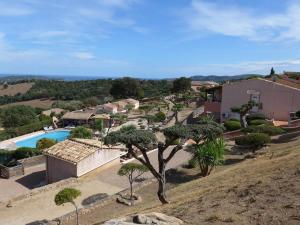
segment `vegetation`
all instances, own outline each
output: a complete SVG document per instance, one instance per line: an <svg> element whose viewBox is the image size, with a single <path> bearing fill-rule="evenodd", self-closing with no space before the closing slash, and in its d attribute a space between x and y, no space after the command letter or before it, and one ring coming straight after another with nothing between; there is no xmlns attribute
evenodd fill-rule
<svg viewBox="0 0 300 225"><path fill-rule="evenodd" d="M120 176L126 176L128 179L130 186L130 198L132 201L133 197L133 183L137 181L144 173L148 171L148 169L145 165L134 163L129 163L122 165L123 166L119 169L118 174Z"/></svg>
<svg viewBox="0 0 300 225"><path fill-rule="evenodd" d="M36 117L37 115L35 109L29 106L17 105L19 106L12 106L1 110L0 117L1 120L4 127L7 128L16 127L31 124L29 123L35 122L37 118Z"/></svg>
<svg viewBox="0 0 300 225"><path fill-rule="evenodd" d="M195 149L193 153L193 163L197 164L200 168L201 174L203 176L208 176L214 168L222 163L224 154L224 151L226 147L224 140L220 138L212 140L210 140L201 144L196 145L194 148Z"/></svg>
<svg viewBox="0 0 300 225"><path fill-rule="evenodd" d="M191 88L191 79L189 78L184 77L180 77L180 78L174 80L173 83L173 87L172 91L175 93L183 93L189 91Z"/></svg>
<svg viewBox="0 0 300 225"><path fill-rule="evenodd" d="M84 107L84 103L81 101L75 100L71 100L73 101L57 101L52 104L52 108L61 108L67 110L72 111L76 110L81 109Z"/></svg>
<svg viewBox="0 0 300 225"><path fill-rule="evenodd" d="M110 88L110 93L113 97L118 99L119 98L129 97L136 98L140 98L144 97L144 93L138 80L129 77L125 77L123 78L114 80L112 83L111 90Z"/></svg>
<svg viewBox="0 0 300 225"><path fill-rule="evenodd" d="M262 125L272 125L272 122L266 120L260 119L254 119L256 120L251 120L249 121L249 125L255 125L253 126Z"/></svg>
<svg viewBox="0 0 300 225"><path fill-rule="evenodd" d="M264 114L260 113L255 113L248 115L246 118L247 122L251 121L252 120L266 120L266 118Z"/></svg>
<svg viewBox="0 0 300 225"><path fill-rule="evenodd" d="M300 110L296 112L296 116L299 118L300 118Z"/></svg>
<svg viewBox="0 0 300 225"><path fill-rule="evenodd" d="M231 110L232 112L239 113L240 117L240 122L242 127L246 127L246 122L245 124L246 119L245 118L246 116L250 111L253 107L257 105L255 102L251 101L250 101L246 104L241 105L243 106L237 107L233 107Z"/></svg>
<svg viewBox="0 0 300 225"><path fill-rule="evenodd" d="M270 135L270 136L277 135L281 134L285 132L284 129L280 128L281 127L276 127L272 125L262 124L264 125L254 126L249 126L245 128L242 129L242 132L247 133L264 133Z"/></svg>
<svg viewBox="0 0 300 225"><path fill-rule="evenodd" d="M25 147L21 147L14 151L13 156L14 159L18 160L31 157L36 156L41 154L41 153L38 149Z"/></svg>
<svg viewBox="0 0 300 225"><path fill-rule="evenodd" d="M54 200L56 205L62 205L66 203L70 203L74 206L76 210L77 220L77 225L79 225L78 210L78 208L74 200L81 195L81 192L79 190L72 188L66 188L57 193Z"/></svg>
<svg viewBox="0 0 300 225"><path fill-rule="evenodd" d="M224 122L224 125L227 131L233 131L241 129L241 125L240 121L228 120Z"/></svg>
<svg viewBox="0 0 300 225"><path fill-rule="evenodd" d="M49 148L57 143L56 140L47 138L42 138L44 139L40 139L37 143L36 148L39 150L43 150Z"/></svg>
<svg viewBox="0 0 300 225"><path fill-rule="evenodd" d="M104 129L104 124L103 119L96 119L95 122L95 129L100 132L102 132Z"/></svg>
<svg viewBox="0 0 300 225"><path fill-rule="evenodd" d="M162 122L166 120L166 116L164 112L159 112L155 114L155 121L158 122Z"/></svg>
<svg viewBox="0 0 300 225"><path fill-rule="evenodd" d="M268 143L272 142L271 141L271 139L269 135L268 134L260 133L251 133L244 136L243 136L235 138L235 143L238 145L243 146L247 146L251 147L258 148L262 147Z"/></svg>
<svg viewBox="0 0 300 225"><path fill-rule="evenodd" d="M141 163L146 166L153 175L158 180L158 189L157 194L160 201L164 204L168 203L165 193L166 175L165 173L167 164L174 156L177 152L183 149L183 146L188 139L193 139L197 143L208 141L220 136L223 132L222 127L217 124L209 121L207 124L187 125L185 126L177 125L167 128L162 131L165 137L165 141L158 143L156 137L152 132L144 130L138 130L132 126L128 129L122 129L118 131L112 132L106 136L105 141L106 144L113 144L122 143L126 145L129 153L131 155ZM158 151L158 170L154 167L148 157L147 152L154 146L157 145ZM176 139L180 140L178 144L172 147L170 153L165 156L165 152L173 143ZM143 157L141 159L133 148L137 148Z"/></svg>
<svg viewBox="0 0 300 225"><path fill-rule="evenodd" d="M177 103L173 105L172 110L174 113L175 121L176 125L179 121L178 117L178 113L183 110L184 106L183 104Z"/></svg>
<svg viewBox="0 0 300 225"><path fill-rule="evenodd" d="M92 132L91 130L81 126L80 126L78 127L77 127L71 130L70 135L71 138L75 138L90 139L92 138Z"/></svg>

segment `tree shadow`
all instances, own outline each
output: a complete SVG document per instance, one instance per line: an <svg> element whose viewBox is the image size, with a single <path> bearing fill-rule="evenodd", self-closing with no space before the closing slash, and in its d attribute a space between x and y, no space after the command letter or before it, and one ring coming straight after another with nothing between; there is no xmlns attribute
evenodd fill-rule
<svg viewBox="0 0 300 225"><path fill-rule="evenodd" d="M84 199L81 204L84 206L87 206L93 204L106 198L109 196L107 193L97 193L99 194L95 194Z"/></svg>
<svg viewBox="0 0 300 225"><path fill-rule="evenodd" d="M297 139L300 135L299 133L294 133L296 134L284 134L278 137L277 139L273 139L272 142L273 143L277 144L286 143L293 141L296 141Z"/></svg>
<svg viewBox="0 0 300 225"><path fill-rule="evenodd" d="M239 163L245 160L245 158L229 158L223 161L223 165L230 165L234 164Z"/></svg>
<svg viewBox="0 0 300 225"><path fill-rule="evenodd" d="M27 225L49 225L50 224L48 220L38 220L40 221L35 221L28 223L24 224ZM60 225L61 223L58 219L54 219L56 220L52 220L56 222L56 224Z"/></svg>
<svg viewBox="0 0 300 225"><path fill-rule="evenodd" d="M40 171L32 173L16 180L16 182L24 186L29 189L32 189L43 186L46 184L46 171L44 170L45 171Z"/></svg>
<svg viewBox="0 0 300 225"><path fill-rule="evenodd" d="M167 183L174 184L180 184L188 182L196 179L202 177L198 174L193 174L195 175L188 174L184 171L180 170L180 171L176 169L173 168L166 171L166 177Z"/></svg>

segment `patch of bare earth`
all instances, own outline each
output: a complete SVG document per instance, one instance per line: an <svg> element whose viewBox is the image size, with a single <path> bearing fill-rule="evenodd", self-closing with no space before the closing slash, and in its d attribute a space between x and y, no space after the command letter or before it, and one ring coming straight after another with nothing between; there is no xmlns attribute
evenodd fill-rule
<svg viewBox="0 0 300 225"><path fill-rule="evenodd" d="M268 225L272 224L293 225L300 224L300 140L298 137L288 141L270 145L272 146L258 153L255 158L247 159L237 164L224 166L224 170L220 168L208 177L202 178L198 178L195 172L185 172L186 169L182 169L182 174L177 174L173 179L169 179L167 195L171 201L170 204L162 206L157 199L155 194L156 190L156 184L154 183L147 186L138 191L138 194L142 195L143 203L132 207L123 206L112 201L80 217L81 224L100 224L109 219L142 212L161 212L182 219L186 224L193 225L227 224L246 225L255 224ZM75 224L72 220L65 224Z"/></svg>
<svg viewBox="0 0 300 225"><path fill-rule="evenodd" d="M9 96L13 96L19 93L21 94L25 94L26 92L30 90L34 83L18 83L20 84L8 85L7 89L6 87L5 89L3 85L0 85L0 96L5 96L5 95Z"/></svg>
<svg viewBox="0 0 300 225"><path fill-rule="evenodd" d="M3 108L18 105L22 105L34 107L38 108L47 109L51 108L52 104L56 101L47 99L46 100L42 99L36 99L34 100L24 101L18 102L2 105L1 104L0 108Z"/></svg>

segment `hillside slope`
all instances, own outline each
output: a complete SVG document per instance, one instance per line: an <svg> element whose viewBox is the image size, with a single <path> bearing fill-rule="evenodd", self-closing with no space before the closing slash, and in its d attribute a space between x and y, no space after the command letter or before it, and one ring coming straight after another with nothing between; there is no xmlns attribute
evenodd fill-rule
<svg viewBox="0 0 300 225"><path fill-rule="evenodd" d="M238 225L263 224L267 225L272 224L293 225L300 224L300 137L292 137L284 140L278 140L276 144L272 144L268 148L258 152L255 158L247 159L240 163L220 168L209 177L197 179L194 175L184 175L180 176L188 183L174 179L178 182L173 182L168 184L169 188L167 194L172 204L162 206L155 195L156 188L156 184L148 185L137 192L143 197L143 203L132 207L123 206L112 201L79 217L82 224L95 224L99 225L109 219L142 212L160 212L182 219L186 224L191 225L231 224ZM67 223L62 224L74 224L73 219Z"/></svg>
<svg viewBox="0 0 300 225"><path fill-rule="evenodd" d="M8 87L6 88L4 88L4 85L0 85L0 96L5 96L5 95L9 96L13 96L19 93L22 94L24 94L30 90L34 83L20 83L18 84L8 85Z"/></svg>

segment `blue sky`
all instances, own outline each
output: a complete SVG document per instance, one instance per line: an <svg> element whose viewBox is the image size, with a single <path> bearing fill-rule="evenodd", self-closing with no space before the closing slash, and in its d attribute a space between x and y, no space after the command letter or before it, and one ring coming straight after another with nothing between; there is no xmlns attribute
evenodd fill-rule
<svg viewBox="0 0 300 225"><path fill-rule="evenodd" d="M0 0L0 73L71 75L120 76L128 75L133 76L159 78L201 74L207 75L211 74L224 75L248 73L269 73L271 67L280 72L284 70L300 71L300 0L146 0Z"/></svg>

